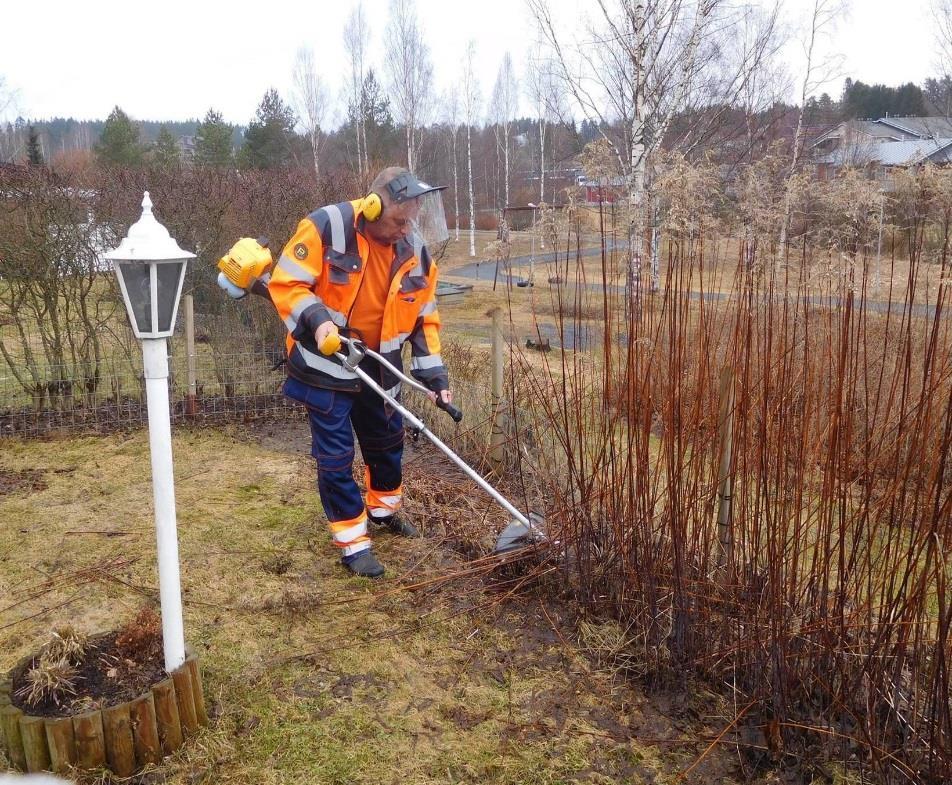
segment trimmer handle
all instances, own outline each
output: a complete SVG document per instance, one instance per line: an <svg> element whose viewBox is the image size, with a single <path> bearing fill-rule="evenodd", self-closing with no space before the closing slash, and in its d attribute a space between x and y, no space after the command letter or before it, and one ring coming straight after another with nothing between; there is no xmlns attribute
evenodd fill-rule
<svg viewBox="0 0 952 785"><path fill-rule="evenodd" d="M336 332L330 332L324 339L319 346L319 350L324 356L329 356L341 350L342 344L341 336Z"/></svg>
<svg viewBox="0 0 952 785"><path fill-rule="evenodd" d="M456 423L459 423L463 418L463 412L452 404L444 401L438 392L436 402L437 407L447 412Z"/></svg>

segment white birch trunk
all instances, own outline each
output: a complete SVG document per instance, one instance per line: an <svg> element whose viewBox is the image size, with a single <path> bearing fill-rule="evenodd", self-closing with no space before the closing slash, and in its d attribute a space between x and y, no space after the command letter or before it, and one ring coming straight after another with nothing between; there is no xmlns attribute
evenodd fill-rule
<svg viewBox="0 0 952 785"><path fill-rule="evenodd" d="M453 143L452 147L454 191L454 211L455 239L457 243L460 239L459 222L459 194L458 171L458 157L457 148L458 128L454 128L453 133Z"/></svg>
<svg viewBox="0 0 952 785"><path fill-rule="evenodd" d="M508 124L505 128L506 136L504 144L504 165L505 169L504 190L504 208L509 206L510 180L510 168L509 145L509 141Z"/></svg>
<svg viewBox="0 0 952 785"><path fill-rule="evenodd" d="M643 206L645 186L646 153L645 136L645 64L647 45L645 9L644 4L637 2L633 9L632 30L635 42L633 70L632 95L633 104L630 127L629 178L629 208L631 212L629 226L629 267L628 274L629 296L633 301L640 297L642 266L642 245L644 233L643 216Z"/></svg>
<svg viewBox="0 0 952 785"><path fill-rule="evenodd" d="M540 118L539 127L540 149L540 179L539 202L540 205L544 203L544 192L545 176L544 153L545 129L545 124L544 120ZM540 234L540 249L545 250L545 229Z"/></svg>
<svg viewBox="0 0 952 785"><path fill-rule="evenodd" d="M312 134L311 140L314 170L315 172L315 176L319 181L320 175L319 154L318 150L319 138L319 133Z"/></svg>
<svg viewBox="0 0 952 785"><path fill-rule="evenodd" d="M468 122L467 127L467 154L468 176L469 205L470 217L470 227L469 231L470 239L470 248L469 253L471 257L476 257L475 232L475 211L474 192L472 172L471 126Z"/></svg>

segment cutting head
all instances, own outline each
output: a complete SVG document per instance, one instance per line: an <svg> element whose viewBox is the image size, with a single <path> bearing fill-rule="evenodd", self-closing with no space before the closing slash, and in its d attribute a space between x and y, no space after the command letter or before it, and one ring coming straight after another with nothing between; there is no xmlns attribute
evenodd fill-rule
<svg viewBox="0 0 952 785"><path fill-rule="evenodd" d="M530 546L539 545L548 541L544 531L544 521L542 517L533 513L529 513L529 526L518 520L511 520L497 538L494 553L499 554L506 553Z"/></svg>

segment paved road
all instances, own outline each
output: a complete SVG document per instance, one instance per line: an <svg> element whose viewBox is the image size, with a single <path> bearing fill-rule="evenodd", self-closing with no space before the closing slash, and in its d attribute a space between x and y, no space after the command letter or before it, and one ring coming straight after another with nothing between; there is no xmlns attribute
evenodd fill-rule
<svg viewBox="0 0 952 785"><path fill-rule="evenodd" d="M448 276L457 276L479 280L494 280L496 273L496 262L490 261L474 262L444 273ZM524 255L511 258L508 263L510 267L527 265L534 260L535 265L548 265L561 259L564 263L565 253L550 252L533 255ZM584 257L597 256L602 252L600 247L581 249L579 254ZM610 243L606 246L607 250L627 248L627 242ZM500 281L505 281L506 273L503 265L500 269L498 275ZM524 280L523 276L511 275L513 283Z"/></svg>
<svg viewBox="0 0 952 785"><path fill-rule="evenodd" d="M550 341L551 346L587 350L601 344L604 333L599 326L587 320L573 322L566 318L565 334L561 336L556 324L541 322L537 324L539 333ZM496 276L496 261L483 261L445 272L446 276L457 276L471 279L492 281ZM902 317L905 306L903 302L875 301L866 301L865 310L877 313L891 313L898 318ZM837 309L844 305L840 299L831 299L818 296L805 297L805 303L818 307ZM689 292L689 298L711 302L729 300L733 295L729 293L711 292ZM913 304L911 311L912 315L919 318L934 318L936 310L933 304ZM533 261L538 265L548 265L560 260L564 263L566 257L553 252L544 254L536 254ZM599 291L607 290L613 293L623 293L624 287L616 285L604 286L600 283L587 283L587 288ZM509 267L528 265L532 259L529 254L509 259ZM601 247L583 249L579 252L584 258L601 254ZM508 279L504 263L499 262L498 282L504 282ZM509 274L512 283L516 284L526 279L521 275ZM607 249L622 249L628 246L626 242L618 242ZM627 335L621 333L615 338L621 345L627 341Z"/></svg>

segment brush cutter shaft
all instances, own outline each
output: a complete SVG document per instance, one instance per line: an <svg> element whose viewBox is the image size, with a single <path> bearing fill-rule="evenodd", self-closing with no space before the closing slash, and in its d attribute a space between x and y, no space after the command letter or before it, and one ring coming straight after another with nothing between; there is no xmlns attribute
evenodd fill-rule
<svg viewBox="0 0 952 785"><path fill-rule="evenodd" d="M434 434L426 426L421 420L387 392L362 369L357 365L364 355L368 354L409 385L425 393L431 392L425 386L404 374L380 355L360 342L341 336L342 341L350 348L347 355L341 352L335 352L336 356L366 384L399 412L410 425L429 440L519 522L535 531L533 523Z"/></svg>

